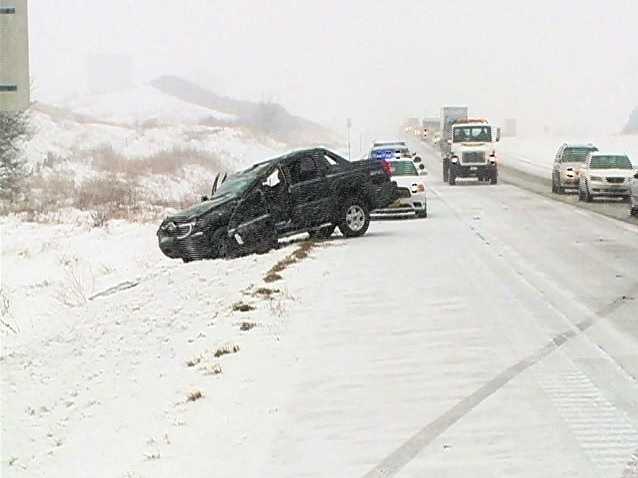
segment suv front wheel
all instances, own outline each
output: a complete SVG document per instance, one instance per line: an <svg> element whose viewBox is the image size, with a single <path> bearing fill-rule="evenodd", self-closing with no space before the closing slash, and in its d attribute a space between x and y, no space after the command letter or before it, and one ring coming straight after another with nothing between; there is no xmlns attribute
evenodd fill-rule
<svg viewBox="0 0 638 478"><path fill-rule="evenodd" d="M339 214L339 218L338 227L344 237L358 237L364 235L368 228L370 221L370 216L368 207L364 201L358 198L353 198L346 200Z"/></svg>

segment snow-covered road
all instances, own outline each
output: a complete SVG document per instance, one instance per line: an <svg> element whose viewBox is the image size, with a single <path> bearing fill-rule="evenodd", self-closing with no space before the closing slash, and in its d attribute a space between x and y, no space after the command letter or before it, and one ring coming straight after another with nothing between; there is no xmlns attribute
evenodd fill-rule
<svg viewBox="0 0 638 478"><path fill-rule="evenodd" d="M347 241L337 237L310 252L310 257L283 272L283 281L263 284L265 271L295 247L239 260L181 265L173 262L137 288L112 295L74 311L72 329L44 341L41 356L31 356L38 348L18 349L3 358L3 419L3 469L8 476L247 477L615 477L628 476L638 439L638 228L510 186L445 185L431 166L428 219L374 222L365 237ZM230 340L240 346L240 352L215 359L210 354L215 345ZM274 302L255 298L259 286L277 287ZM257 308L244 313L231 310L240 299ZM185 397L190 390L201 390L204 397L191 403ZM256 328L242 332L242 321L255 322ZM188 368L184 363L195 358L203 360ZM213 373L216 361L224 373Z"/></svg>
<svg viewBox="0 0 638 478"><path fill-rule="evenodd" d="M321 252L321 259L305 266L305 283L322 283L316 290L306 287L297 309L296 342L305 345L295 366L295 380L283 411L287 418L262 476L449 476L620 477L638 446L638 366L638 232L635 228L532 195L512 186L448 186L431 177L431 218L421 221L375 223L367 238Z"/></svg>

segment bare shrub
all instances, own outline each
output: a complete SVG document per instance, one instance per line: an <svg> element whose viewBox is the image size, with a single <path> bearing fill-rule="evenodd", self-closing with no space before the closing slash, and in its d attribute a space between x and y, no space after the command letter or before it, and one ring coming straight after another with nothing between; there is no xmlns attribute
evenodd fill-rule
<svg viewBox="0 0 638 478"><path fill-rule="evenodd" d="M56 297L63 304L69 307L77 307L87 304L95 290L95 277L90 267L82 267L77 259L68 259L64 260L65 272L64 282L58 290Z"/></svg>
<svg viewBox="0 0 638 478"><path fill-rule="evenodd" d="M11 303L8 294L4 289L0 288L0 325L3 330L8 330L17 335L17 330L11 323Z"/></svg>
<svg viewBox="0 0 638 478"><path fill-rule="evenodd" d="M193 402L203 398L203 393L199 390L195 390L190 392L187 396L187 402Z"/></svg>
<svg viewBox="0 0 638 478"><path fill-rule="evenodd" d="M232 310L234 311L243 312L247 312L255 310L255 307L249 304L243 303L244 302L239 302L234 304L233 305Z"/></svg>
<svg viewBox="0 0 638 478"><path fill-rule="evenodd" d="M177 175L183 172L183 167L191 165L198 165L217 172L223 168L221 162L215 154L188 148L176 147L169 150L161 151L145 158L128 158L116 152L109 146L103 146L87 153L91 158L94 166L98 171L117 174L126 174L132 176L138 176L158 174L167 175Z"/></svg>
<svg viewBox="0 0 638 478"><path fill-rule="evenodd" d="M111 211L106 208L99 208L90 213L91 221L92 226L98 228L104 227L112 216Z"/></svg>
<svg viewBox="0 0 638 478"><path fill-rule="evenodd" d="M110 207L116 209L120 209L128 207L134 207L138 205L138 185L136 181L127 177L122 178L114 174L110 174L103 177L97 177L81 184L78 190L76 206L82 209L91 209L99 207Z"/></svg>
<svg viewBox="0 0 638 478"><path fill-rule="evenodd" d="M16 209L28 212L32 211L44 214L69 206L73 206L73 199L75 195L75 189L74 174L71 172L62 171L58 172L49 172L49 174L42 174L31 176L27 183L28 192L22 204L16 205Z"/></svg>
<svg viewBox="0 0 638 478"><path fill-rule="evenodd" d="M239 352L240 348L239 345L231 343L227 343L217 348L217 349L214 354L215 357L218 358L224 355L229 354L235 353Z"/></svg>

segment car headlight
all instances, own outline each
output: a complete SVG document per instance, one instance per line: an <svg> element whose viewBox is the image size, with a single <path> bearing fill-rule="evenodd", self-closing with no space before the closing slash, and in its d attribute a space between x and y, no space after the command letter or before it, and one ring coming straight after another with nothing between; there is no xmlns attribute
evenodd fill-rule
<svg viewBox="0 0 638 478"><path fill-rule="evenodd" d="M590 181L601 182L603 181L603 178L599 176L590 176Z"/></svg>

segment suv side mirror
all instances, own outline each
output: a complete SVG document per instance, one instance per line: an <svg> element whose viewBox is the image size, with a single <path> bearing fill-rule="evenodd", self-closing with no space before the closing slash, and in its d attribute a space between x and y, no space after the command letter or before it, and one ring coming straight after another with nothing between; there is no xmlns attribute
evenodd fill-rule
<svg viewBox="0 0 638 478"><path fill-rule="evenodd" d="M201 198L201 202L205 202L209 200L209 197L205 195L202 195Z"/></svg>
<svg viewBox="0 0 638 478"><path fill-rule="evenodd" d="M421 163L422 161L421 157L417 156L415 156L413 160L414 163Z"/></svg>

